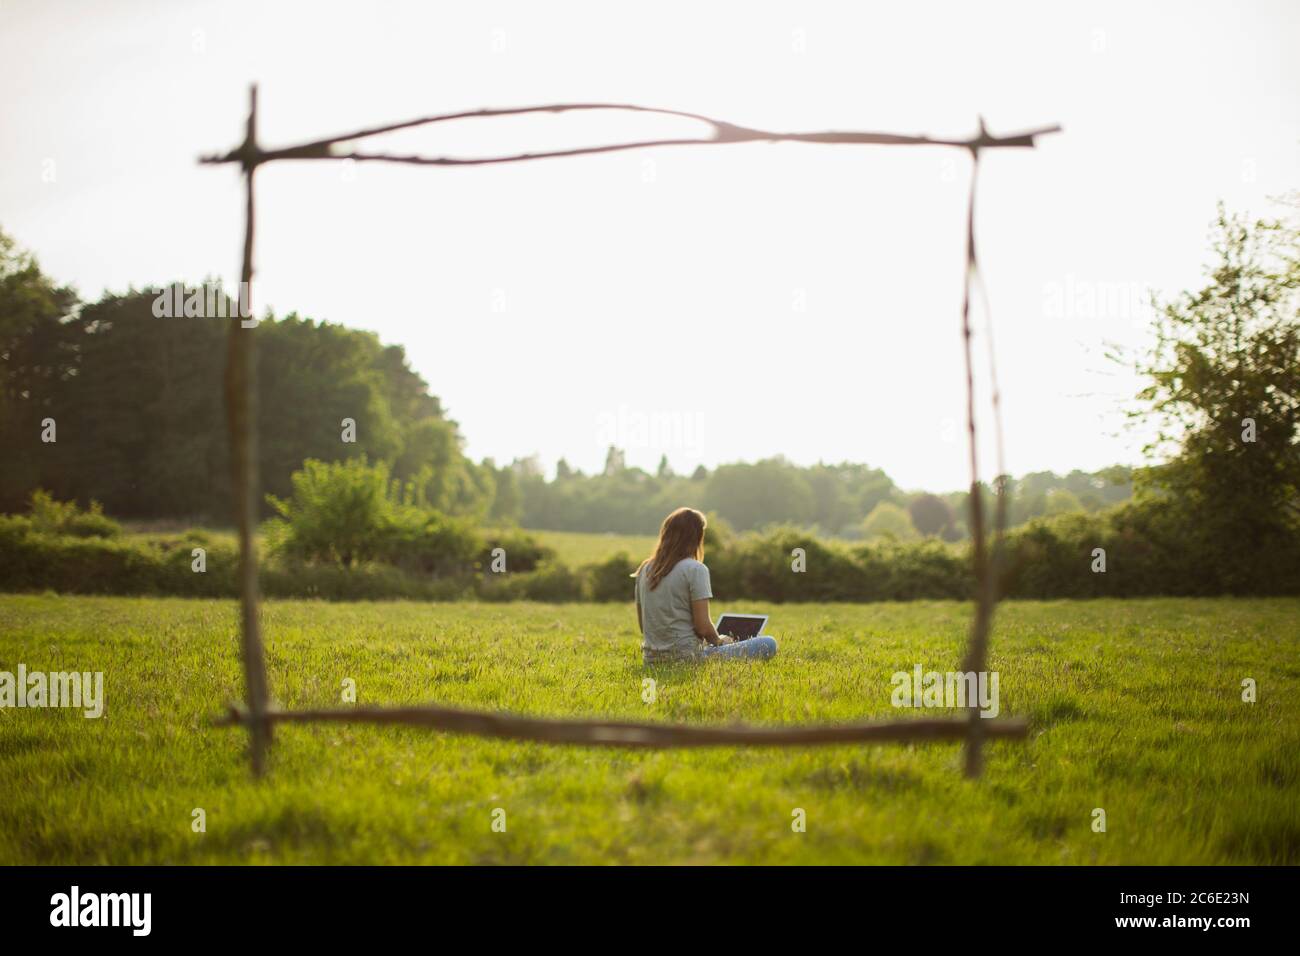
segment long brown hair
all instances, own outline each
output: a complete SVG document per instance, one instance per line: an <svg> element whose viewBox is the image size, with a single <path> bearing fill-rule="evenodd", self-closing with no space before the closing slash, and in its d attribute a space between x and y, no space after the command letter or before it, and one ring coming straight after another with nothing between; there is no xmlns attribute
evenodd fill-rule
<svg viewBox="0 0 1300 956"><path fill-rule="evenodd" d="M642 563L634 577L639 575L649 565L648 583L650 590L654 590L665 576L677 563L686 558L702 561L704 554L704 537L707 521L703 512L687 507L681 507L669 514L662 523L654 553Z"/></svg>

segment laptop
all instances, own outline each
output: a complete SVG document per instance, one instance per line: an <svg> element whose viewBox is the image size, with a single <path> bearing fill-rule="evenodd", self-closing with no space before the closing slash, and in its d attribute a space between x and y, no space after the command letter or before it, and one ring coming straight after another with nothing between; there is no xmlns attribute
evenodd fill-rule
<svg viewBox="0 0 1300 956"><path fill-rule="evenodd" d="M719 634L729 636L738 641L742 641L762 635L769 617L768 615L743 614L724 613L720 615L715 627Z"/></svg>

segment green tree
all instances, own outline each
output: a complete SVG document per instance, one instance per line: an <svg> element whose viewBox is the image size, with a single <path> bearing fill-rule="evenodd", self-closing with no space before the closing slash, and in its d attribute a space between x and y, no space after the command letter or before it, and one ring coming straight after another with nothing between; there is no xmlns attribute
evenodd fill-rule
<svg viewBox="0 0 1300 956"><path fill-rule="evenodd" d="M80 330L67 320L77 307L77 298L71 289L59 286L41 271L33 255L19 248L13 239L0 230L0 447L4 448L5 464L0 470L0 510L19 511L31 490L42 486L61 492L67 491L66 470L62 460L66 446L41 442L42 420L56 415L58 400L76 370L76 355Z"/></svg>
<svg viewBox="0 0 1300 956"><path fill-rule="evenodd" d="M223 379L229 318L155 316L155 290L129 290L77 308L74 296L41 275L33 260L0 235L0 439L16 463L0 470L0 503L14 511L37 486L78 501L101 500L109 513L130 517L229 518L230 499ZM363 455L391 466L395 478L415 482L431 505L452 514L485 515L496 494L492 469L470 463L463 454L461 436L398 347L382 345L374 334L292 316L279 320L269 317L257 327L260 478L263 491L283 497L291 490L290 477L308 457L328 461ZM40 422L46 417L56 420L57 443L40 442ZM355 422L356 442L343 441L343 419Z"/></svg>
<svg viewBox="0 0 1300 956"><path fill-rule="evenodd" d="M898 505L888 501L883 501L877 504L861 524L861 535L865 538L889 537L901 541L911 540L917 538L917 532L907 511Z"/></svg>
<svg viewBox="0 0 1300 956"><path fill-rule="evenodd" d="M517 524L522 514L522 497L519 486L519 480L514 470L508 467L497 469L489 458L482 464L492 472L495 489L489 514L490 519L497 524Z"/></svg>
<svg viewBox="0 0 1300 956"><path fill-rule="evenodd" d="M1086 511L1077 495L1064 487L1046 492L1045 515L1053 515Z"/></svg>
<svg viewBox="0 0 1300 956"><path fill-rule="evenodd" d="M912 499L908 506L908 511L914 528L926 537L941 535L953 522L953 514L944 500L933 494L922 494Z"/></svg>
<svg viewBox="0 0 1300 956"><path fill-rule="evenodd" d="M719 465L708 480L704 496L706 508L723 516L739 531L749 530L776 523L806 525L814 519L815 511L814 493L801 470L782 458L772 458L752 464Z"/></svg>
<svg viewBox="0 0 1300 956"><path fill-rule="evenodd" d="M1138 415L1151 417L1157 425L1157 437L1147 448L1148 454L1171 456L1145 476L1147 487L1168 499L1183 534L1205 574L1225 590L1240 593L1271 590L1280 575L1300 573L1297 543L1300 506L1300 244L1294 226L1276 219L1251 220L1226 213L1221 205L1213 231L1213 260L1204 286L1157 307L1154 345L1136 366L1152 383L1140 393Z"/></svg>
<svg viewBox="0 0 1300 956"><path fill-rule="evenodd" d="M611 477L616 475L623 471L626 467L624 451L612 445L608 449L605 463L603 471L604 476Z"/></svg>

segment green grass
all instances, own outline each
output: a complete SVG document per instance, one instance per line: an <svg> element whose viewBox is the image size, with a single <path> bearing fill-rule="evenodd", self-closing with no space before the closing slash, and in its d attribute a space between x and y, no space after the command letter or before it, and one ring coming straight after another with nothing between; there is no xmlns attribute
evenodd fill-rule
<svg viewBox="0 0 1300 956"><path fill-rule="evenodd" d="M622 551L638 562L652 553L657 539L655 535L639 535L557 531L524 529L524 533L537 539L540 543L554 549L559 560L567 566L575 568L588 564L602 562Z"/></svg>
<svg viewBox="0 0 1300 956"><path fill-rule="evenodd" d="M280 727L267 780L250 780L242 730L212 728L209 721L240 693L235 604L227 601L0 596L0 670L103 670L107 708L99 721L65 710L0 709L0 863L413 862L456 863L1300 863L1300 600L1158 600L1013 603L1000 608L991 664L1001 675L1002 712L1030 718L1030 740L991 744L985 778L964 780L957 744L628 752L491 741L406 728L328 725ZM361 704L435 702L536 714L717 723L795 724L891 717L889 676L896 670L955 667L971 609L965 604L929 603L772 608L782 651L773 662L642 668L629 609L618 606L277 602L264 608L271 684L282 705L337 704L343 678L355 679ZM1244 677L1258 681L1258 703L1240 701ZM191 832L192 809L206 810L207 833ZM641 701L645 677L659 681L655 704ZM806 810L807 832L791 832L793 809ZM490 813L506 810L507 833L493 833ZM1107 833L1090 830L1096 807L1107 813Z"/></svg>

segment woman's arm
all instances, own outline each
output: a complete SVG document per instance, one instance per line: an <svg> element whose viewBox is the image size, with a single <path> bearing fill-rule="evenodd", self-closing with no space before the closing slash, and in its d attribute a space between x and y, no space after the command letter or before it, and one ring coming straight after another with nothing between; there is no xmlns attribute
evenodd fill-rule
<svg viewBox="0 0 1300 956"><path fill-rule="evenodd" d="M730 639L719 635L711 619L709 607L709 599L704 598L691 601L693 629L699 638L714 646L730 643Z"/></svg>

